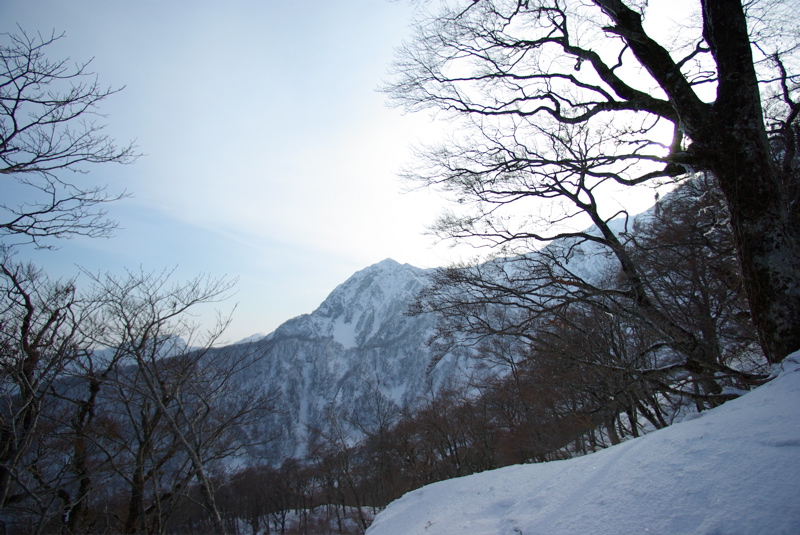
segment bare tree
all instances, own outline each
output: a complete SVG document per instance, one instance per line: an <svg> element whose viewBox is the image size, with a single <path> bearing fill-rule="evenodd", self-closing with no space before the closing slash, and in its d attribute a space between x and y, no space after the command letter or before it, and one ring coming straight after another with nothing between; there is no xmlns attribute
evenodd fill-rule
<svg viewBox="0 0 800 535"><path fill-rule="evenodd" d="M52 529L48 522L59 513L64 515L65 530L79 531L86 514L86 501L93 478L89 475L90 454L87 448L99 383L93 375L86 397L75 398L75 391L63 390L70 374L92 363L91 336L87 331L91 309L89 296L79 296L73 281L50 281L39 269L12 260L13 247L29 242L46 248L45 238L63 238L77 235L107 236L116 225L106 218L102 205L121 196L107 193L105 188L82 184L68 174L86 173L93 163L128 163L137 158L133 146L118 147L104 131L97 105L119 90L101 87L86 63L72 63L69 59L52 60L47 57L48 48L63 36L55 34L30 36L20 29L20 33L0 35L0 175L4 175L4 198L0 201L1 313L0 325L3 367L2 458L0 462L0 509L15 506L18 512L35 511L37 530Z"/></svg>
<svg viewBox="0 0 800 535"><path fill-rule="evenodd" d="M364 490L361 484L363 480L359 473L359 465L356 453L356 449L353 445L356 441L356 435L331 404L326 410L326 431L316 430L311 440L311 447L314 455L318 460L318 469L323 474L327 474L335 483L339 496L333 496L339 500L343 508L350 500L355 509L355 518L360 532L366 531L371 520L365 515L365 501Z"/></svg>
<svg viewBox="0 0 800 535"><path fill-rule="evenodd" d="M250 448L274 437L263 436L256 424L273 408L275 396L267 387L245 378L247 370L266 354L266 348L256 344L214 348L228 320L222 316L214 329L204 332L194 323L193 314L197 307L225 297L233 284L201 276L184 283L171 283L170 272L93 276L93 288L78 294L72 281L52 283L33 268L7 261L2 264L2 305L0 318L0 509L10 520L34 532L84 532L98 526L127 533L164 533L176 508L198 498L205 530L226 531L215 502L216 482L225 480L231 462Z"/></svg>
<svg viewBox="0 0 800 535"><path fill-rule="evenodd" d="M515 392L522 405L521 415L534 414L526 400L530 390L568 381L561 398L572 400L570 414L584 414L592 429L604 424L612 443L628 432L613 426L625 420L631 434L636 434L639 414L657 427L667 424L658 400L663 401L668 415L671 405L690 398L701 410L736 396L727 387L747 388L766 379L766 365L749 318L725 207L711 181L698 177L678 188L624 232L624 220L602 222L583 239L575 235L536 252L438 272L418 306L441 314L436 344L441 355L455 343L471 346L476 356L489 365L506 367L510 373L509 392ZM619 236L616 245L602 236ZM542 386L532 386L532 378Z"/></svg>
<svg viewBox="0 0 800 535"><path fill-rule="evenodd" d="M759 349L756 332L747 312L748 306L740 268L736 258L729 214L720 191L712 177L704 174L682 184L645 216L638 218L627 244L635 261L641 266L652 294L665 313L707 345L716 362L745 371L765 372L765 363Z"/></svg>
<svg viewBox="0 0 800 535"><path fill-rule="evenodd" d="M659 44L646 30L648 3L613 0L480 0L458 3L419 23L415 39L400 50L394 82L385 90L409 110L434 109L463 119L466 133L445 146L428 151L426 165L409 173L424 184L443 188L472 210L443 220L438 230L446 237L483 237L503 245L565 237L603 190L680 177L695 171L709 171L717 178L726 198L753 319L764 351L772 363L800 348L800 212L797 208L800 183L797 154L798 73L793 70L798 40L797 24L778 36L765 30L780 26L769 22L798 17L790 3L699 0L700 28L687 27L667 45ZM566 211L542 207L542 202L566 202ZM540 221L520 219L520 212L543 216ZM601 215L605 221L614 215L612 210Z"/></svg>
<svg viewBox="0 0 800 535"><path fill-rule="evenodd" d="M64 373L89 351L90 341L79 328L85 317L85 304L77 292L73 281L51 281L40 271L28 264L19 264L4 255L0 264L0 369L0 511L7 511L10 506L36 512L40 529L59 508L52 505L58 500L57 491L65 475L63 470L53 469L44 461L49 447L44 442L58 439L47 435L54 429L49 407L53 402L51 392Z"/></svg>
<svg viewBox="0 0 800 535"><path fill-rule="evenodd" d="M366 390L360 398L358 405L360 409L349 417L350 423L361 433L360 444L369 465L368 490L367 496L364 501L374 506L387 504L395 497L394 492L397 476L396 467L392 461L391 452L392 445L390 435L391 429L396 425L401 413L400 407L381 392L379 379L375 378L370 380Z"/></svg>
<svg viewBox="0 0 800 535"><path fill-rule="evenodd" d="M165 511L160 513L158 507L164 505L193 478L199 491L203 506L215 533L225 533L225 527L215 502L214 470L253 443L271 438L249 436L247 430L272 410L276 395L260 384L246 384L243 374L267 352L257 344L218 349L214 347L230 319L220 316L216 327L204 332L192 321L191 310L226 297L233 283L201 276L184 283L172 284L167 273L130 273L124 277L94 277L102 299L96 316L95 343L113 349L116 367L112 388L118 393L108 401L117 405L119 423L137 431L121 439L125 456L132 460L125 476L131 487L131 499L125 531L135 533L143 529L149 515L155 523L147 532L162 532ZM154 484L153 507L145 508L144 486ZM165 473L172 474L167 486L157 480ZM118 453L111 448L108 455L115 459Z"/></svg>
<svg viewBox="0 0 800 535"><path fill-rule="evenodd" d="M34 243L41 246L45 237L93 236L108 236L116 224L106 218L102 205L121 197L107 192L105 187L85 186L66 174L87 172L90 165L102 163L130 163L138 157L133 144L119 146L106 134L97 109L101 102L120 90L103 87L89 70L89 62L72 64L69 59L51 60L46 55L48 48L64 36L55 34L31 36L22 31L17 34L5 34L1 36L5 43L0 46L0 173L9 181L4 188L9 193L0 204L0 238L17 243Z"/></svg>

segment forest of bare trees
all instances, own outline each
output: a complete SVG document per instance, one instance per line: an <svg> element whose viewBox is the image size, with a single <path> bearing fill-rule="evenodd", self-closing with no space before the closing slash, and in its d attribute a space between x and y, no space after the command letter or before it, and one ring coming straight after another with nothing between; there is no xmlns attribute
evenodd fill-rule
<svg viewBox="0 0 800 535"><path fill-rule="evenodd" d="M191 502L201 507L204 531L226 532L215 501L220 478L244 447L270 437L250 436L244 430L274 408L275 395L266 388L243 388L233 381L265 354L260 346L214 349L230 318L221 315L214 327L201 329L192 316L197 307L219 302L229 296L234 282L201 276L177 282L171 272L129 271L123 275L83 273L88 282L79 287L75 279L52 279L38 267L16 259L21 247L53 247L58 239L74 236L107 237L116 224L105 216L104 204L120 198L102 188L84 187L79 177L95 164L130 163L137 157L133 145L118 147L96 120L97 105L117 91L101 87L86 65L51 59L46 52L61 36L19 34L3 36L0 95L2 175L16 195L3 200L0 251L0 378L0 525L5 533L164 533L174 513Z"/></svg>
<svg viewBox="0 0 800 535"><path fill-rule="evenodd" d="M701 0L696 24L666 46L648 33L646 2L614 0L479 0L451 3L420 17L413 37L398 52L393 76L384 89L395 103L411 111L432 110L452 118L455 129L449 141L422 149L405 174L415 184L443 192L457 202L432 230L444 239L489 247L490 255L435 271L409 313L430 315L437 320L430 342L437 360L458 352L476 362L473 376L429 391L402 408L374 387L356 414L329 413L325 425L311 431L304 459L252 459L244 454L275 437L257 424L281 405L271 386L239 380L269 352L268 343L217 347L230 318L222 313L210 329L195 323L195 310L227 299L236 281L203 276L177 282L171 271L130 270L121 275L82 272L73 279L53 279L39 267L17 259L25 247L54 247L67 236L108 237L116 226L104 207L125 194L82 185L81 177L99 164L133 163L137 150L107 137L95 111L118 90L102 87L86 64L50 59L48 51L61 35L4 35L0 56L0 174L14 192L0 207L0 533L363 533L380 509L409 491L429 483L518 463L543 462L583 455L668 425L689 411L709 409L769 380L769 368L800 347L800 114L797 25L778 24L797 15L785 3L771 1ZM662 195L650 210L635 218L613 199L627 188L652 186Z"/></svg>

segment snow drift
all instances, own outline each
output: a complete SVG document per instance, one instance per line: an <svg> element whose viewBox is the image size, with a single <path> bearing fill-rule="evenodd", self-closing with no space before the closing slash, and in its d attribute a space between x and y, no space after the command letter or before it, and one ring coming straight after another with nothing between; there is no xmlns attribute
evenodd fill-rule
<svg viewBox="0 0 800 535"><path fill-rule="evenodd" d="M430 485L409 493L388 506L376 519L367 535L462 534L574 535L578 534L611 535L629 534L778 535L800 534L800 351L785 359L773 381L715 409L685 418L683 422L584 457L541 464L512 466Z"/></svg>

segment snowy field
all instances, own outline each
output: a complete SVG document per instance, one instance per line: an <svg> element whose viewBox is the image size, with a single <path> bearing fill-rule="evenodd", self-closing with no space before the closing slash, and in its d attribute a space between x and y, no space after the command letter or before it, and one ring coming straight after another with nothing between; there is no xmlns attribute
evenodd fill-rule
<svg viewBox="0 0 800 535"><path fill-rule="evenodd" d="M735 400L667 428L584 457L541 464L514 466L433 484L405 495L379 514L367 535L507 535L619 535L623 534L800 535L800 353L794 353L776 371L778 378Z"/></svg>

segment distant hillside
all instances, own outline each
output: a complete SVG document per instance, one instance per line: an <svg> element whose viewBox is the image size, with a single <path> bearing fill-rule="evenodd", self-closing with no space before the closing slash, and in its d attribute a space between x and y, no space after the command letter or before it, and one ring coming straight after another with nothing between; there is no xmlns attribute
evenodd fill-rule
<svg viewBox="0 0 800 535"><path fill-rule="evenodd" d="M281 393L279 410L262 424L268 435L279 437L254 453L255 458L279 461L288 457L304 457L308 451L309 441L317 432L326 433L334 419L357 439L353 420L370 418L370 409L380 402L406 408L427 392L436 391L443 383L461 383L482 365L467 356L468 349L458 347L431 366L435 350L428 344L436 328L436 317L430 313L409 315L410 306L430 281L433 270L426 270L387 259L357 272L333 290L315 311L288 320L267 336L254 335L236 345L243 348L255 343L266 355L256 367L248 369L243 381L260 383ZM599 280L609 267L611 260L607 251L590 242L572 245L573 256L569 263L570 270L591 281ZM516 267L517 262L504 263L491 260L484 265L499 264L499 276ZM621 231L623 220L612 222Z"/></svg>

